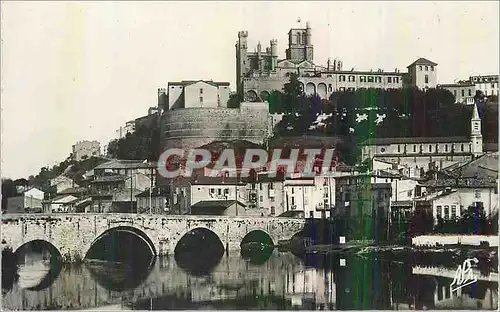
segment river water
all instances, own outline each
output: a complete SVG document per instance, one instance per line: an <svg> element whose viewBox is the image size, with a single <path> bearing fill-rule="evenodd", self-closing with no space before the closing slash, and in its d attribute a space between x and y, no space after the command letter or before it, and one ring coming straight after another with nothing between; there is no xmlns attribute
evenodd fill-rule
<svg viewBox="0 0 500 312"><path fill-rule="evenodd" d="M398 310L419 309L498 309L498 272L479 278L477 282L455 291L450 287L457 265L452 263L444 266L415 266L402 261L389 260L375 253L345 255L337 257L312 256L302 259L290 253L282 253L275 251L246 260L238 253L225 254L215 261L207 261L211 267L199 270L187 263L178 263L173 255L154 259L150 263L135 267L100 261L92 261L77 265L56 266L42 257L19 265L18 276L13 284L7 289L3 289L2 308L12 310L89 309L124 310L223 309L227 310L262 309L340 310L351 309L394 309Z"/></svg>

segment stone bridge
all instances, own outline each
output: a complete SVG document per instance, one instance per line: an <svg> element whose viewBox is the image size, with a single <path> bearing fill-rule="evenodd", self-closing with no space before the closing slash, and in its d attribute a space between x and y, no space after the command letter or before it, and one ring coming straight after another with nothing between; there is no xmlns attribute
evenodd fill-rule
<svg viewBox="0 0 500 312"><path fill-rule="evenodd" d="M84 258L90 247L103 236L112 231L122 231L132 233L142 239L148 246L154 255L160 256L172 253L180 239L191 230L199 228L207 229L216 234L226 249L231 250L239 250L241 242L248 233L257 230L267 233L275 245L281 240L290 239L293 235L302 230L305 223L305 219L277 218L231 217L219 216L174 216L134 214L25 214L23 215L6 215L2 217L1 235L3 248L10 247L14 252L23 245L32 241L39 240L45 241L54 246L65 260L70 261Z"/></svg>

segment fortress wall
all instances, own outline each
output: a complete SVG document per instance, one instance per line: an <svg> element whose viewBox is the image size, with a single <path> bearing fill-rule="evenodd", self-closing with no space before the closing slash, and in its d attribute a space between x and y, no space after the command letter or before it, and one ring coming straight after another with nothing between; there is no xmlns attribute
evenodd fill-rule
<svg viewBox="0 0 500 312"><path fill-rule="evenodd" d="M267 135L271 117L268 112L267 106L262 103L242 103L241 108L193 108L179 109L168 111L162 116L161 125L161 146L163 150L170 148L181 148L186 149L198 147L211 142L219 140L245 140L259 144L263 143Z"/></svg>

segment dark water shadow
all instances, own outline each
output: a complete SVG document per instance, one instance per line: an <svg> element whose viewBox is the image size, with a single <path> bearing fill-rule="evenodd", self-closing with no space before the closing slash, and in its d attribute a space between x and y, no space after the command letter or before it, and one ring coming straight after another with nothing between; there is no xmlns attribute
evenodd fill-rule
<svg viewBox="0 0 500 312"><path fill-rule="evenodd" d="M241 257L246 261L253 265L262 265L266 263L270 258L274 252L274 248L273 247L265 246L261 246L263 247L257 249L253 248L242 248L240 252Z"/></svg>
<svg viewBox="0 0 500 312"><path fill-rule="evenodd" d="M14 254L10 249L3 249L2 252L2 258L1 262L2 268L2 276L1 280L2 284L2 293L3 295L9 292L17 282L19 278L17 263L18 259L16 254Z"/></svg>
<svg viewBox="0 0 500 312"><path fill-rule="evenodd" d="M147 279L151 272L156 260L156 257L150 259L150 263L141 263L143 264L135 263L133 266L127 263L113 262L98 260L85 260L85 266L89 271L93 279L102 287L108 290L120 292L137 288Z"/></svg>
<svg viewBox="0 0 500 312"><path fill-rule="evenodd" d="M214 268L219 264L224 254L224 247L218 236L213 232L204 228L198 228L192 230L184 235L178 243L174 252L174 258L178 267L185 271L187 273L196 276L204 276L209 275Z"/></svg>
<svg viewBox="0 0 500 312"><path fill-rule="evenodd" d="M177 266L187 273L194 276L205 276L210 274L213 270L220 262L224 254L224 250L201 250L199 252L192 250L187 250L185 251L178 251L174 254L174 258L176 262Z"/></svg>

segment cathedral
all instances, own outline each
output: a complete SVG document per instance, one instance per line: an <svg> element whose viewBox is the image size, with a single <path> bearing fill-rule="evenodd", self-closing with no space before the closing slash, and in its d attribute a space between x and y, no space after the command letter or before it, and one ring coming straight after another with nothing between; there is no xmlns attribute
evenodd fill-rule
<svg viewBox="0 0 500 312"><path fill-rule="evenodd" d="M344 70L342 61L337 59L327 62L327 66L321 66L314 63L314 48L312 38L312 31L309 21L304 28L292 28L288 33L288 47L285 52L285 59L278 59L278 43L276 39L270 40L270 46L263 51L259 41L255 52L249 52L247 31L239 31L236 46L236 75L237 93L247 102L259 102L266 101L272 92L276 90L281 91L285 83L289 82L289 77L291 73L297 74L304 92L308 95L317 95L326 100L334 91L347 91L362 88L395 89L402 88L404 83L421 88L434 88L437 84L437 64L424 58L419 58L407 67L408 72L402 72L397 69L388 72L381 69L365 71L353 70Z"/></svg>

